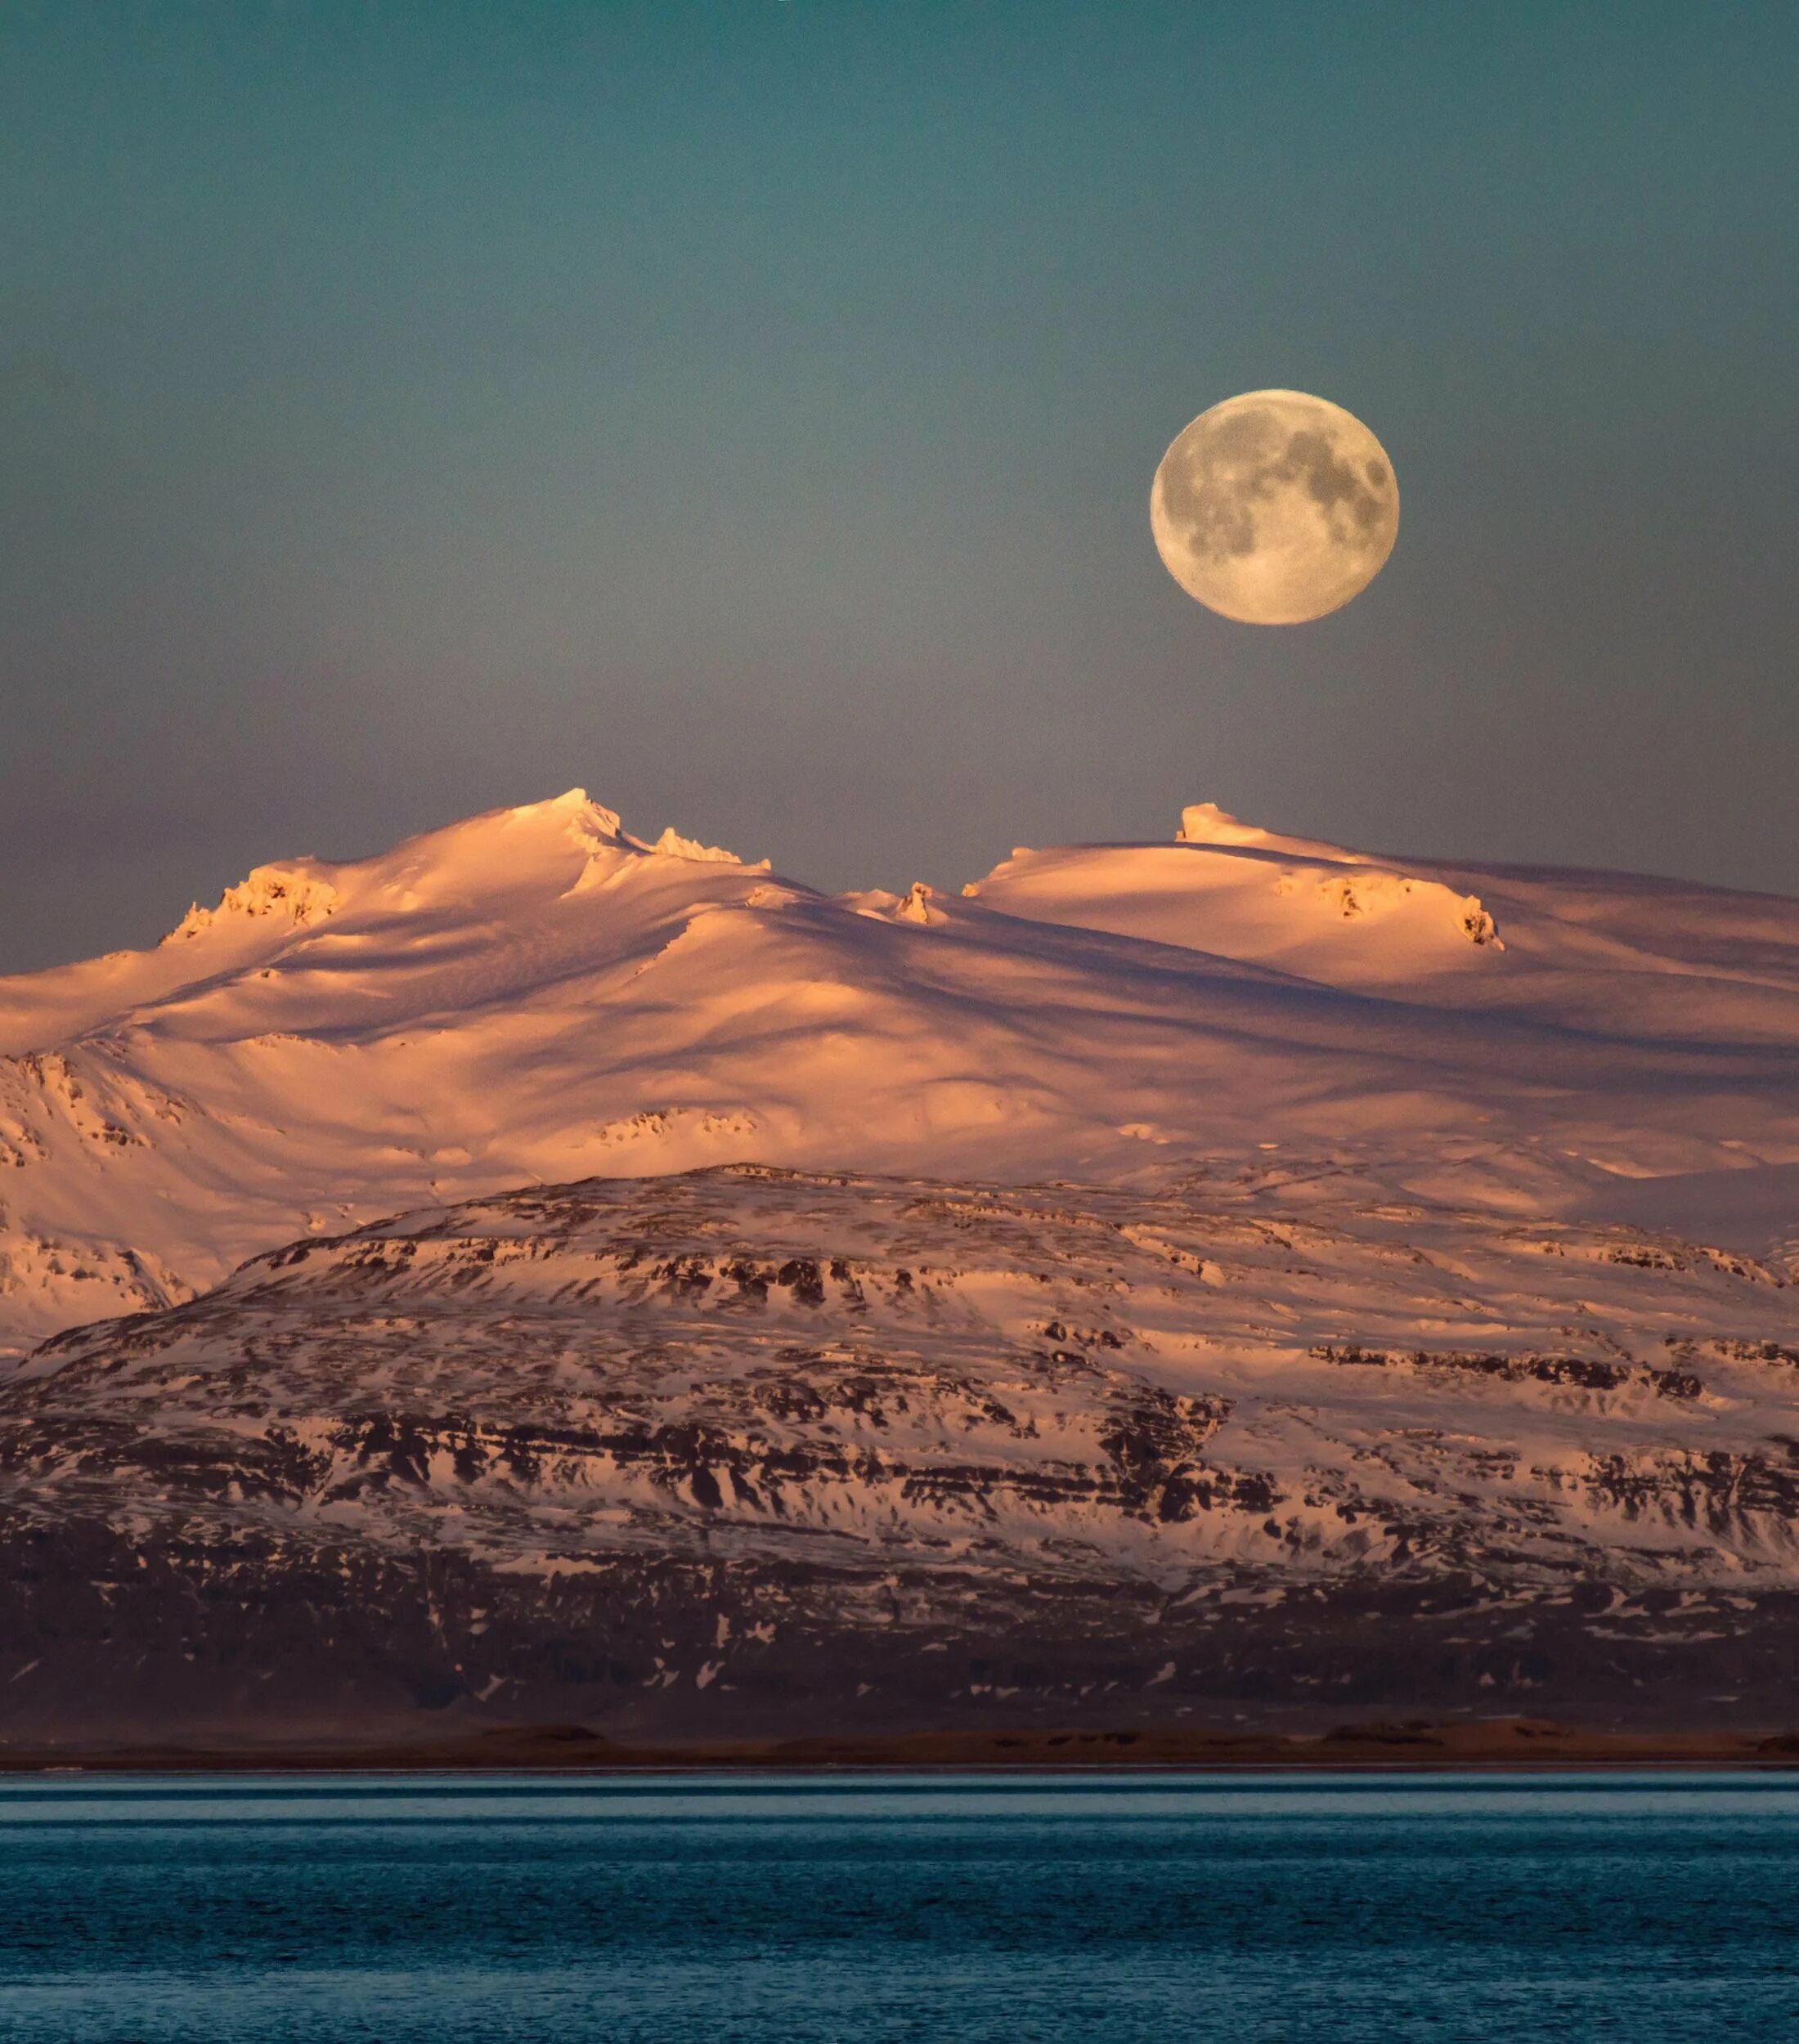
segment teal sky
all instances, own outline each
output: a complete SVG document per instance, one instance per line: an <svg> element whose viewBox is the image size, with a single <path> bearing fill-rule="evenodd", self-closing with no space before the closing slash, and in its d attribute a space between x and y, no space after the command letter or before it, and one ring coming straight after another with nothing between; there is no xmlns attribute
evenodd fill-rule
<svg viewBox="0 0 1799 2044"><path fill-rule="evenodd" d="M538 4L0 0L0 971L149 939L264 858L355 855L456 815L584 784L646 835L669 823L827 886L961 882L1021 844L1172 834L1182 803L1207 798L1275 827L1391 849L1635 867L1797 893L1799 276L1799 11L1788 5L985 4ZM1366 419L1393 455L1404 504L1397 549L1364 597L1312 626L1262 631L1210 616L1169 580L1147 534L1147 485L1166 442L1218 398L1271 384L1317 391Z"/></svg>

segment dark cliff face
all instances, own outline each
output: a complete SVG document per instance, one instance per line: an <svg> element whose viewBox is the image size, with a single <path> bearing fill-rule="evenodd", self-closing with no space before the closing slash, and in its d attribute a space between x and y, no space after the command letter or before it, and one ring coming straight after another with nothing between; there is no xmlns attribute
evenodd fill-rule
<svg viewBox="0 0 1799 2044"><path fill-rule="evenodd" d="M1586 1717L1783 1720L1799 1616L1799 1332L1784 1272L1641 1237L1313 1201L1303 1212L1204 1183L1160 1195L935 1186L742 1168L531 1190L275 1251L191 1303L57 1337L0 1384L0 1729L11 1737L359 1728L421 1713L586 1720L631 1735L742 1734L1029 1719L1315 1724L1368 1707L1549 1709Z"/></svg>

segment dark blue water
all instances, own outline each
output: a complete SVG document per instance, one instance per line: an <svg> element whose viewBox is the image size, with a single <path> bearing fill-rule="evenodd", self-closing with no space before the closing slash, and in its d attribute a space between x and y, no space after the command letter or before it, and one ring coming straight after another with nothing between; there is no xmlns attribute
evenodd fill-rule
<svg viewBox="0 0 1799 2044"><path fill-rule="evenodd" d="M1515 2039L1789 2039L1799 2035L1799 1777L1195 1777L673 1779L59 1777L0 1782L0 2038L38 2044L461 2040L1093 2040L1231 2039L1233 2044L1491 2044Z"/></svg>

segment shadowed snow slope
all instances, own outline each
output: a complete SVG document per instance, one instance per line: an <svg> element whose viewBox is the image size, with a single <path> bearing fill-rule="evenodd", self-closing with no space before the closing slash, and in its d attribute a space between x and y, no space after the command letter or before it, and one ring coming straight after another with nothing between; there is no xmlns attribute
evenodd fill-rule
<svg viewBox="0 0 1799 2044"><path fill-rule="evenodd" d="M497 1195L270 1251L187 1304L56 1337L0 1383L0 1733L47 1738L342 1727L442 1708L662 1736L1072 1718L1330 1722L1346 1710L1518 1710L1767 1727L1789 1722L1799 1568L1799 1359L1788 1285L1754 1259L1652 1244L1627 1231L1359 1200L1330 1183L1188 1177L1158 1189L1007 1188L738 1167Z"/></svg>
<svg viewBox="0 0 1799 2044"><path fill-rule="evenodd" d="M1656 1222L1694 1232L1741 1169L1765 1172L1752 1247L1774 1249L1799 1227L1779 1194L1799 1147L1799 903L1656 880L1387 860L1258 831L1204 805L1187 810L1178 842L1018 854L959 897L924 888L830 899L670 832L647 845L580 792L475 818L351 864L299 858L258 868L211 910L194 909L158 948L0 983L0 1347L114 1312L179 1301L273 1243L510 1184L657 1173L751 1158L787 1166L1151 1185L1179 1170L1242 1167L1501 1213L1605 1212L1608 1190L1657 1178Z"/></svg>

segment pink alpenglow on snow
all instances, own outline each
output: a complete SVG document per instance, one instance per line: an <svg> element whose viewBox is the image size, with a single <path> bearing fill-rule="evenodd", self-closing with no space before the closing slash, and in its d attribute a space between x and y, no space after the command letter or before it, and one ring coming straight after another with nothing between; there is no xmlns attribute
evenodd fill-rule
<svg viewBox="0 0 1799 2044"><path fill-rule="evenodd" d="M1354 1198L1423 1202L1496 1225L1533 1214L1640 1221L1779 1257L1799 1240L1799 902L1645 877L1382 858L1242 824L1209 803L1187 808L1173 841L1020 851L965 889L828 896L670 830L646 841L580 791L474 818L355 863L279 859L182 917L158 948L0 982L0 1345L16 1352L61 1327L185 1298L276 1244L515 1186L666 1172L750 1160L808 1169L1135 1186L1190 1173L1275 1172Z"/></svg>

